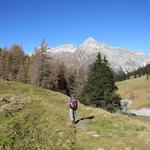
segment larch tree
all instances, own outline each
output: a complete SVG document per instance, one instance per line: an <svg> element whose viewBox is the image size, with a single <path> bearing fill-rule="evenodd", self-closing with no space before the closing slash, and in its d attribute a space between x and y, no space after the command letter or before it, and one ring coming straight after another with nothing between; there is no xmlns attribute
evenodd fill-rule
<svg viewBox="0 0 150 150"><path fill-rule="evenodd" d="M39 48L35 50L35 51L31 58L32 65L30 65L30 69L28 70L30 70L31 84L32 84L39 87L48 88L50 87L50 81L49 81L51 73L51 59L49 55L48 55L46 51L47 51L48 47L46 43L44 42L46 41L42 41L42 42Z"/></svg>
<svg viewBox="0 0 150 150"><path fill-rule="evenodd" d="M12 63L11 67L11 71L13 78L13 80L17 80L17 76L19 71L20 65L21 64L23 63L24 59L24 53L21 46L20 46L16 44L15 44L13 45L12 45L10 49L11 53L11 65Z"/></svg>

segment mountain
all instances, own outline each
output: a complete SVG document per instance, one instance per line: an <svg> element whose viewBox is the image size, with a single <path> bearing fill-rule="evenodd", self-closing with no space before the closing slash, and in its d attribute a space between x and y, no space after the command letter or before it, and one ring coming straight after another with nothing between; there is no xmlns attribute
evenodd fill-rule
<svg viewBox="0 0 150 150"><path fill-rule="evenodd" d="M101 43L90 37L89 37L78 47L73 44L67 44L59 46L60 47L52 48L48 49L47 52L51 54L51 56L55 57L55 58L60 60L67 64L67 65L71 67L73 66L76 68L80 68L81 66L85 68L85 70L87 70L89 65L93 63L95 60L98 53L99 51L103 57L105 55L109 63L111 68L117 73L124 72L124 73L131 72L150 63L150 56L146 56L146 55L140 52L132 51L125 49L116 47L112 47L107 45L103 43Z"/></svg>

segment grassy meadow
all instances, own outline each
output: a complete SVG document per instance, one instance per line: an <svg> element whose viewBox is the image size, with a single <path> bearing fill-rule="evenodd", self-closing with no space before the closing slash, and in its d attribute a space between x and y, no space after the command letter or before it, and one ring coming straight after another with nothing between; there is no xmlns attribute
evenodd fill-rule
<svg viewBox="0 0 150 150"><path fill-rule="evenodd" d="M12 113L7 117L4 112L1 112L0 117L0 149L13 149L17 150L24 149L54 149L58 150L65 149L71 149L76 139L72 136L73 132L72 126L67 125L68 118L68 114L66 106L66 102L67 96L54 92L33 87L29 85L19 84L21 83L6 82L0 81L0 98L8 96L15 97L19 97L21 102L21 98L30 97L31 102L21 109L16 110L12 109L13 110L7 109ZM15 102L11 107L15 107L20 104Z"/></svg>
<svg viewBox="0 0 150 150"><path fill-rule="evenodd" d="M87 107L79 103L79 108L77 114L78 123L74 126L72 125L69 119L67 105L66 105L68 97L64 95L57 92L52 91L33 87L30 85L20 83L12 82L8 82L0 80L0 149L13 150L11 149L18 150L96 150L100 149L109 150L149 150L150 146L150 125L141 121L118 114L112 114L104 110L96 108Z"/></svg>

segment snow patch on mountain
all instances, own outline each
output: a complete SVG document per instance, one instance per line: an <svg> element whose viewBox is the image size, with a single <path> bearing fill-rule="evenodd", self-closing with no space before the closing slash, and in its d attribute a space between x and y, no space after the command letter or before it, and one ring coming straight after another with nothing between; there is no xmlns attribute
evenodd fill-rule
<svg viewBox="0 0 150 150"><path fill-rule="evenodd" d="M93 53L95 50L95 53L97 49L100 49L105 47L106 45L106 44L98 42L94 39L90 37L88 38L81 44L79 48L82 50L90 51L90 49Z"/></svg>
<svg viewBox="0 0 150 150"><path fill-rule="evenodd" d="M74 53L76 51L77 47L73 44L63 44L65 45L61 45L57 47L49 49L46 51L53 53L62 53L67 52Z"/></svg>

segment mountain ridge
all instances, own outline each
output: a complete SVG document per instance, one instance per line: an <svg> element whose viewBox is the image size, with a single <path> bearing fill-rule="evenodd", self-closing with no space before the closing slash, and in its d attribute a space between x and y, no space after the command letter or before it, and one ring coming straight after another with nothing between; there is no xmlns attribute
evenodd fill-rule
<svg viewBox="0 0 150 150"><path fill-rule="evenodd" d="M118 73L122 72L126 73L134 71L141 67L144 67L145 65L150 63L150 56L147 55L141 52L135 51L131 51L128 49L118 47L114 47L107 45L107 44L96 41L94 38L90 37L88 37L81 45L77 46L73 45L75 44L64 44L57 47L52 48L48 48L47 51L51 56L57 58L55 59L63 60L66 65L67 63L67 67L70 64L76 67L78 65L79 65L78 68L82 66L84 66L85 70L88 70L88 66L94 62L98 53L99 52L100 52L102 56L106 56L111 68L112 68L114 72Z"/></svg>

